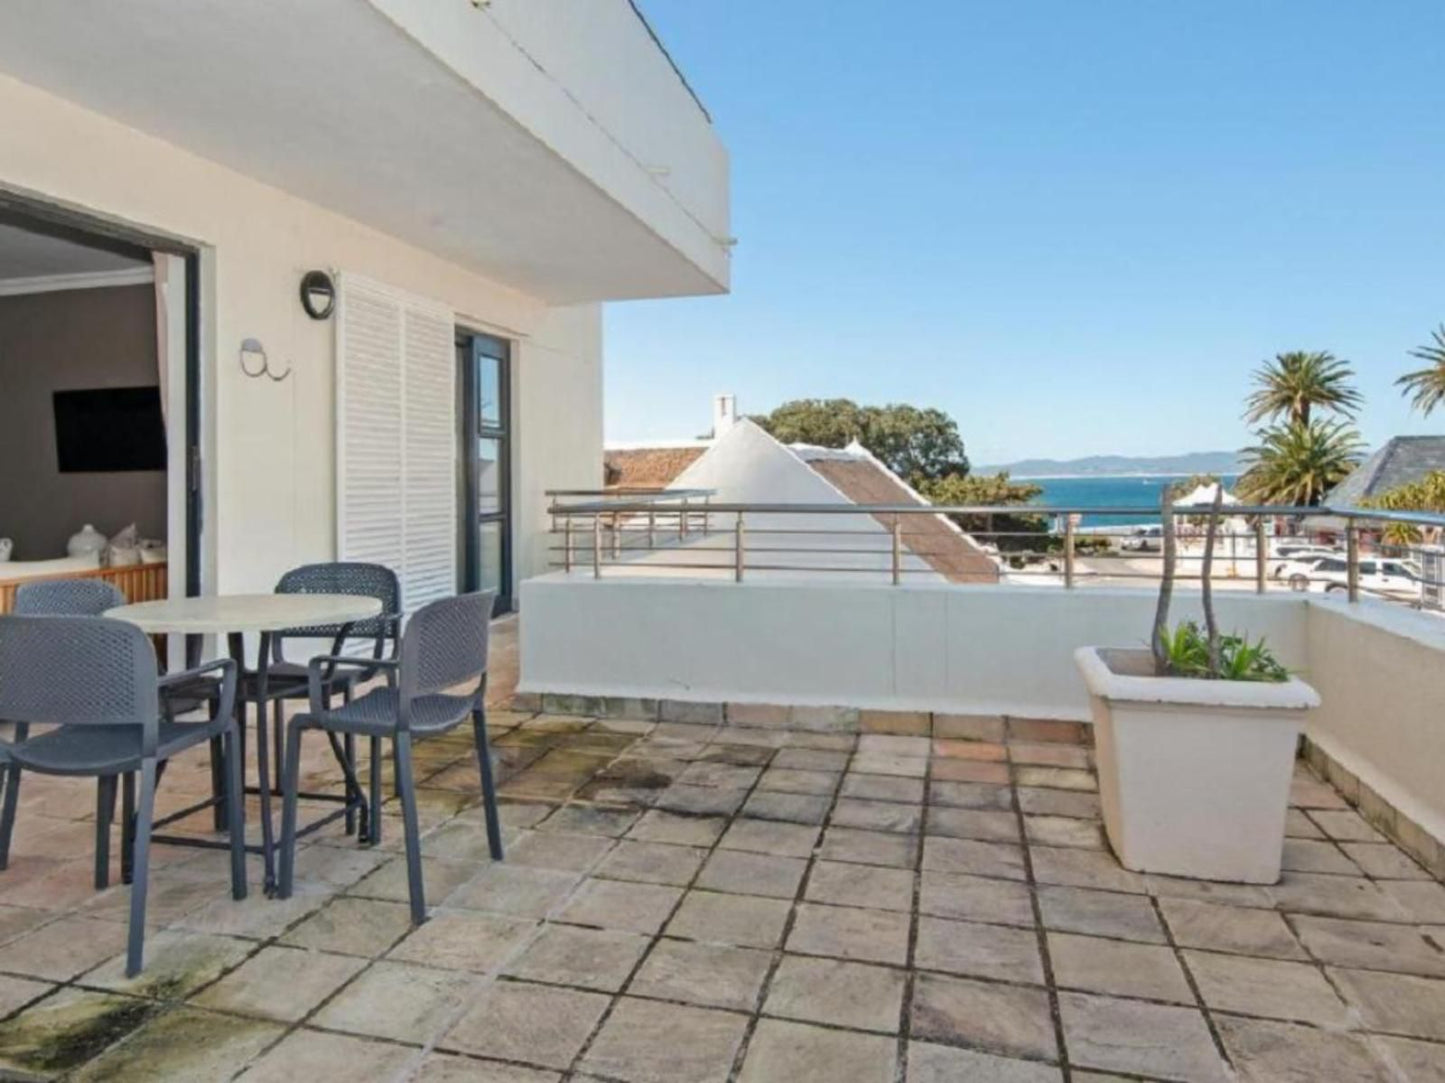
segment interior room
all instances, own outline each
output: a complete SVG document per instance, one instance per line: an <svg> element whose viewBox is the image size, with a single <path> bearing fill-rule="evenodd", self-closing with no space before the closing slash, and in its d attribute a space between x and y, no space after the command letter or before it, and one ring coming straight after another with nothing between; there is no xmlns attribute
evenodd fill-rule
<svg viewBox="0 0 1445 1083"><path fill-rule="evenodd" d="M0 612L19 583L37 577L96 575L113 579L128 596L164 592L168 513L165 342L172 317L149 250L5 212L0 214L0 482Z"/></svg>

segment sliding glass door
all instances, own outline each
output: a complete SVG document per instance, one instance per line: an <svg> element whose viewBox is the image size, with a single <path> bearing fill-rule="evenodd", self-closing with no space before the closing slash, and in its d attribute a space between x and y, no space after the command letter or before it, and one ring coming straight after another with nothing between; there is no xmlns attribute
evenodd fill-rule
<svg viewBox="0 0 1445 1083"><path fill-rule="evenodd" d="M457 352L462 389L463 509L463 590L494 590L497 594L495 613L509 612L514 606L512 574L510 395L510 350L508 341L483 334L458 331Z"/></svg>

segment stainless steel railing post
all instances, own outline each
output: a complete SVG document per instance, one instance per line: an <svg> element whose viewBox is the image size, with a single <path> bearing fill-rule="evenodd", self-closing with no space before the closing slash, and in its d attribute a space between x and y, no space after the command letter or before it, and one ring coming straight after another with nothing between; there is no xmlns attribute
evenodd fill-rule
<svg viewBox="0 0 1445 1083"><path fill-rule="evenodd" d="M736 519L734 536L734 576L735 582L742 582L744 578L745 560L745 531L743 514L739 512Z"/></svg>
<svg viewBox="0 0 1445 1083"><path fill-rule="evenodd" d="M1065 523L1064 546L1064 577L1066 589L1073 589L1075 585L1075 523L1073 514L1064 516Z"/></svg>
<svg viewBox="0 0 1445 1083"><path fill-rule="evenodd" d="M1264 516L1257 516L1254 527L1256 554L1255 580L1256 592L1263 595L1267 589L1268 540L1266 532L1266 525Z"/></svg>
<svg viewBox="0 0 1445 1083"><path fill-rule="evenodd" d="M602 527L602 516L598 514L593 516L593 543L592 550L593 578L601 578Z"/></svg>
<svg viewBox="0 0 1445 1083"><path fill-rule="evenodd" d="M573 562L573 517L569 514L564 517L563 571L571 573Z"/></svg>
<svg viewBox="0 0 1445 1083"><path fill-rule="evenodd" d="M893 517L891 535L891 580L893 585L898 586L901 581L902 546L901 529L902 516L896 513Z"/></svg>
<svg viewBox="0 0 1445 1083"><path fill-rule="evenodd" d="M1358 529L1354 521L1349 521L1346 526L1347 590L1348 599L1352 604L1359 601L1360 586L1359 549Z"/></svg>

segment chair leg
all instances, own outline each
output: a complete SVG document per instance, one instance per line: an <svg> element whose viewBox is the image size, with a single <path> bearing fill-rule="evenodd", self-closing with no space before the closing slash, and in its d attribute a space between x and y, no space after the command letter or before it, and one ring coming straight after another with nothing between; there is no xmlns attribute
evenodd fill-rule
<svg viewBox="0 0 1445 1083"><path fill-rule="evenodd" d="M148 880L148 869L154 813L157 767L155 759L145 759L142 763L135 846L135 873L131 890L126 972L127 977L135 977L142 970Z"/></svg>
<svg viewBox="0 0 1445 1083"><path fill-rule="evenodd" d="M479 708L473 711L474 743L479 763L484 807L490 852L493 859L498 861L503 860L504 853L489 744L483 709Z"/></svg>
<svg viewBox="0 0 1445 1083"><path fill-rule="evenodd" d="M247 885L245 859L245 829L241 809L244 799L242 767L240 749L240 730L233 718L228 725L224 735L224 785L226 818L230 826L230 848L233 898L239 901L247 896Z"/></svg>
<svg viewBox="0 0 1445 1083"><path fill-rule="evenodd" d="M3 809L0 809L0 870L5 870L8 866L14 824L17 808L21 770L18 764L12 763L5 767L5 781L3 797ZM28 737L28 723L16 723L14 739L17 744L22 742Z"/></svg>
<svg viewBox="0 0 1445 1083"><path fill-rule="evenodd" d="M117 775L101 776L97 781L96 820L94 865L94 886L96 890L105 890L109 885L109 854L111 830L114 819L117 789Z"/></svg>
<svg viewBox="0 0 1445 1083"><path fill-rule="evenodd" d="M426 919L426 911L421 861L418 819L411 756L411 738L408 732L397 732L393 740L396 782L402 808L405 839L405 849L412 923L420 926Z"/></svg>
<svg viewBox="0 0 1445 1083"><path fill-rule="evenodd" d="M364 802L365 796L361 791L359 785L351 786L351 782L355 780L356 751L355 735L348 732L342 738L344 760L350 765L348 784L348 802L355 800L357 804ZM346 836L356 835L358 814L355 805L348 803L344 826ZM350 703L352 699L352 686L350 681L342 681L340 693L343 706ZM361 834L365 834L366 825L363 817Z"/></svg>
<svg viewBox="0 0 1445 1083"><path fill-rule="evenodd" d="M129 884L133 882L134 855L136 818L136 805L135 772L127 772L122 776L121 873L122 883Z"/></svg>
<svg viewBox="0 0 1445 1083"><path fill-rule="evenodd" d="M345 834L350 837L357 833L357 825L358 805L365 801L365 796L358 786L348 788L348 802L345 820ZM343 752L346 762L350 765L353 778L356 764L356 744L354 735L349 733L343 737Z"/></svg>
<svg viewBox="0 0 1445 1083"><path fill-rule="evenodd" d="M380 844L382 838L382 817L381 812L383 800L382 761L381 739L377 737L370 737L370 812L367 842L372 845Z"/></svg>
<svg viewBox="0 0 1445 1083"><path fill-rule="evenodd" d="M277 890L278 898L288 898L292 895L296 843L301 725L298 718L293 718L287 729L287 744L283 788L282 836L280 843L280 866Z"/></svg>
<svg viewBox="0 0 1445 1083"><path fill-rule="evenodd" d="M276 699L271 707L272 727L272 737L274 745L274 776L278 781L283 777L284 765L285 720L282 699Z"/></svg>
<svg viewBox="0 0 1445 1083"><path fill-rule="evenodd" d="M220 832L227 829L227 802L224 798L226 793L226 769L222 738L218 736L210 739L209 746L210 758L211 794L216 803L212 809L213 827L215 831Z"/></svg>

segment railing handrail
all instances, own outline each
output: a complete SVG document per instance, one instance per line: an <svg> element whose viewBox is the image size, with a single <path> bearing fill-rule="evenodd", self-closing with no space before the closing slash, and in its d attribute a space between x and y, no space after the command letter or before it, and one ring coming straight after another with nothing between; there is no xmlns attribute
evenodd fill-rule
<svg viewBox="0 0 1445 1083"><path fill-rule="evenodd" d="M1007 505L957 505L904 503L884 504L819 504L743 502L721 502L709 501L708 511L714 514L809 515L817 514L924 515L1028 515L1048 518L1082 514L1111 517L1163 516L1163 505L1128 506L1011 504ZM1226 516L1294 518L1335 517L1358 522L1396 522L1445 528L1445 513L1287 505L1237 505L1222 508ZM595 513L644 513L652 508L652 502L605 501L551 505L550 513L586 516ZM1202 517L1210 513L1207 505L1173 506L1175 517ZM659 490L653 495L674 497L712 495L716 490ZM546 495L599 495L602 491L566 491L548 490Z"/></svg>
<svg viewBox="0 0 1445 1083"><path fill-rule="evenodd" d="M612 487L585 489L546 489L543 494L548 497L569 496L649 495L687 496L714 495L717 490L706 488L676 488L661 486L616 486Z"/></svg>

